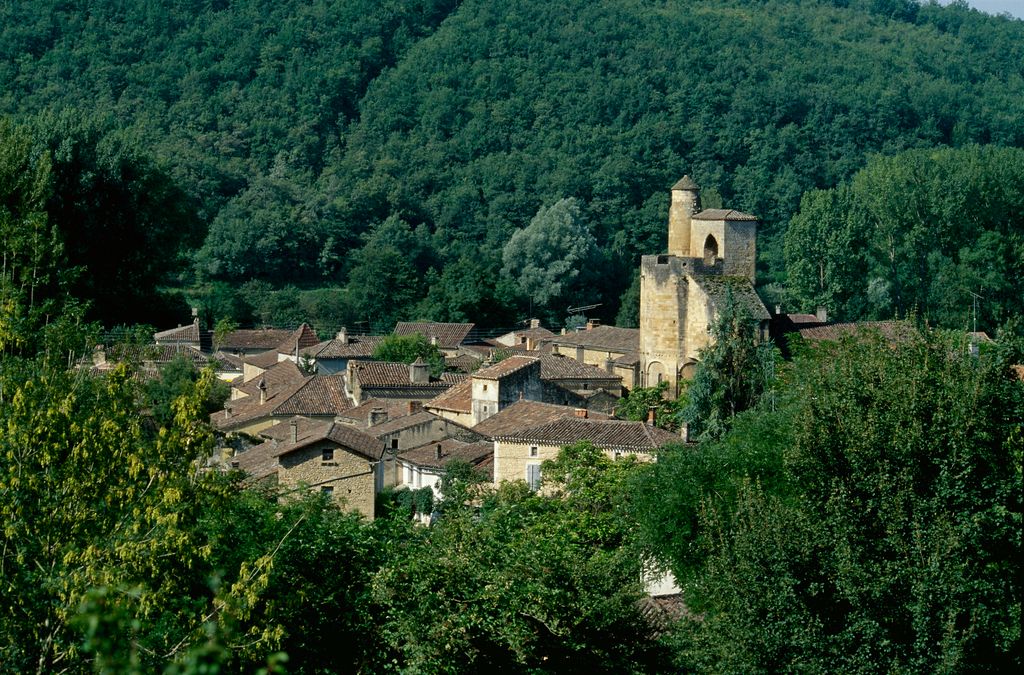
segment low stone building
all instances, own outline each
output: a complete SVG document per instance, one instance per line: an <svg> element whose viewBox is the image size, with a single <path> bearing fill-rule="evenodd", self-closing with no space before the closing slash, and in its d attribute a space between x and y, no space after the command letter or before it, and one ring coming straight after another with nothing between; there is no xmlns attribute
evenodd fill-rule
<svg viewBox="0 0 1024 675"><path fill-rule="evenodd" d="M598 321L589 321L585 329L550 338L552 353L570 357L578 361L606 371L620 379L620 384L630 389L640 385L639 362L639 330L600 325Z"/></svg>
<svg viewBox="0 0 1024 675"><path fill-rule="evenodd" d="M525 480L532 489L539 489L541 478L541 462L556 458L562 447L581 441L590 441L605 452L609 458L616 459L622 456L632 456L644 461L651 461L656 450L666 445L683 442L680 436L640 422L589 419L585 410L572 417L565 417L531 428L494 435L494 481L497 486L501 481Z"/></svg>
<svg viewBox="0 0 1024 675"><path fill-rule="evenodd" d="M472 442L450 437L441 441L426 444L400 453L397 458L398 472L398 486L410 489L418 489L424 487L432 487L436 499L442 497L440 489L440 480L450 462L457 460L463 461L487 473L489 479L494 480L491 474L493 451L493 442L484 440Z"/></svg>
<svg viewBox="0 0 1024 675"><path fill-rule="evenodd" d="M440 377L431 376L429 365L419 358L413 364L387 362L350 360L346 371L348 392L353 403L359 404L370 398L386 400L408 400L427 401L467 378L466 374L442 373Z"/></svg>
<svg viewBox="0 0 1024 675"><path fill-rule="evenodd" d="M375 496L383 486L382 458L384 447L381 441L351 426L338 423L295 418L265 434L268 438L265 442L235 456L231 466L247 473L251 481L270 481L278 485L282 499L302 491L319 492L338 502L343 508L360 513L371 520L375 514Z"/></svg>
<svg viewBox="0 0 1024 675"><path fill-rule="evenodd" d="M364 336L350 335L345 328L341 328L333 339L321 342L303 349L300 354L315 363L318 374L329 374L345 371L350 360L371 360L372 355L384 336Z"/></svg>

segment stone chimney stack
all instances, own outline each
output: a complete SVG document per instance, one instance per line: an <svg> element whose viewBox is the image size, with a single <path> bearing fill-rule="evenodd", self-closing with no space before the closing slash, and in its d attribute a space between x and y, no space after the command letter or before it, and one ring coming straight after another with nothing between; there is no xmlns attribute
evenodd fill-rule
<svg viewBox="0 0 1024 675"><path fill-rule="evenodd" d="M699 191L699 187L688 175L684 175L671 189L671 199L669 215L669 227L668 254L676 256L685 257L690 255L691 217L701 210Z"/></svg>
<svg viewBox="0 0 1024 675"><path fill-rule="evenodd" d="M409 367L409 379L412 384L425 384L429 383L430 375L429 365L420 357L417 358Z"/></svg>
<svg viewBox="0 0 1024 675"><path fill-rule="evenodd" d="M297 429L298 424L297 420L290 420L290 433L291 443L296 445L298 436Z"/></svg>
<svg viewBox="0 0 1024 675"><path fill-rule="evenodd" d="M261 378L258 383L258 387L260 394L260 405L265 405L267 398L267 387L265 379Z"/></svg>
<svg viewBox="0 0 1024 675"><path fill-rule="evenodd" d="M536 329L540 327L540 320L535 318L531 319L530 320L530 329Z"/></svg>
<svg viewBox="0 0 1024 675"><path fill-rule="evenodd" d="M574 417L582 419L588 419L588 412L586 408L574 408Z"/></svg>
<svg viewBox="0 0 1024 675"><path fill-rule="evenodd" d="M586 330L589 331L601 325L600 320L596 319L588 319L586 326Z"/></svg>
<svg viewBox="0 0 1024 675"><path fill-rule="evenodd" d="M370 410L368 418L368 426L372 427L385 422L388 420L388 414L386 409L382 407L376 407Z"/></svg>
<svg viewBox="0 0 1024 675"><path fill-rule="evenodd" d="M348 344L349 342L347 332L347 328L343 326L337 333L335 339L342 344Z"/></svg>

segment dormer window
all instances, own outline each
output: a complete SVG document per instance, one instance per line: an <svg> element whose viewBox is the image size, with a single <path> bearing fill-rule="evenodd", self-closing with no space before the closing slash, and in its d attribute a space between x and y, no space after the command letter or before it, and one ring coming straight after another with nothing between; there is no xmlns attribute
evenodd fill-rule
<svg viewBox="0 0 1024 675"><path fill-rule="evenodd" d="M327 448L322 450L322 461L333 461L334 457L334 453L333 449Z"/></svg>

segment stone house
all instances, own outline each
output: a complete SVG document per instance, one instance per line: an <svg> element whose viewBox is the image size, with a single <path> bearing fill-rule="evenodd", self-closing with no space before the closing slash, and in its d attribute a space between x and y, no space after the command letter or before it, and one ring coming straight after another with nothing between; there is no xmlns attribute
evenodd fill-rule
<svg viewBox="0 0 1024 675"><path fill-rule="evenodd" d="M280 345L288 339L294 331L283 329L276 329L262 328L260 329L237 329L227 334L219 346L220 350L242 357L253 355L276 349Z"/></svg>
<svg viewBox="0 0 1024 675"><path fill-rule="evenodd" d="M563 334L550 339L552 353L569 357L607 372L619 378L620 384L630 389L640 385L639 362L639 349L640 331L635 329L604 326L595 320L590 320L584 330Z"/></svg>
<svg viewBox="0 0 1024 675"><path fill-rule="evenodd" d="M362 361L350 360L347 365L347 383L349 396L354 404L359 404L370 398L386 400L407 400L428 401L455 384L467 378L464 374L444 373L439 377L433 377L430 373L430 366L421 359L417 359L413 364L373 361Z"/></svg>
<svg viewBox="0 0 1024 675"><path fill-rule="evenodd" d="M318 343L319 339L311 327L304 322L298 329L289 333L287 337L273 348L259 353L243 356L243 377L245 381L250 380L264 372L277 363L285 361L300 362L300 352Z"/></svg>
<svg viewBox="0 0 1024 675"><path fill-rule="evenodd" d="M467 442L473 442L481 439L480 435L456 423L422 409L390 419L384 409L377 409L372 424L364 431L382 442L386 452L383 463L384 486L395 485L400 480L395 460L403 451L451 438L458 438Z"/></svg>
<svg viewBox="0 0 1024 675"><path fill-rule="evenodd" d="M521 347L528 351L534 351L541 343L556 337L553 332L541 326L539 319L531 319L529 323L529 328L515 330L493 339L497 346L512 347Z"/></svg>
<svg viewBox="0 0 1024 675"><path fill-rule="evenodd" d="M471 378L467 378L434 398L423 403L423 408L439 416L467 427L473 426L472 392L473 382Z"/></svg>
<svg viewBox="0 0 1024 675"><path fill-rule="evenodd" d="M489 478L494 479L490 474L493 455L493 442L482 440L473 442L455 438L449 438L437 442L429 443L402 452L397 456L398 476L397 486L412 489L431 487L436 498L441 498L440 481L450 461L461 460L479 469L487 472Z"/></svg>
<svg viewBox="0 0 1024 675"><path fill-rule="evenodd" d="M324 420L332 420L352 406L345 392L344 374L310 376L303 373L290 360L278 364L256 379L232 388L232 398L225 405L224 410L210 414L211 425L220 432L254 435L295 415Z"/></svg>
<svg viewBox="0 0 1024 675"><path fill-rule="evenodd" d="M315 344L302 349L301 354L315 363L317 372L321 374L331 374L347 370L349 361L355 359L370 360L377 346L384 336L362 336L350 335L345 328L341 328L333 339Z"/></svg>
<svg viewBox="0 0 1024 675"><path fill-rule="evenodd" d="M418 334L422 335L439 349L444 356L456 356L462 353L462 346L475 324L469 323L412 322L398 322L393 334L397 336L406 336Z"/></svg>
<svg viewBox="0 0 1024 675"><path fill-rule="evenodd" d="M680 436L641 422L590 419L585 411L578 411L574 417L563 417L538 426L494 435L494 481L496 485L508 480L525 480L532 489L539 488L541 477L541 462L556 458L562 447L581 441L591 441L612 459L630 455L644 461L651 461L656 450L666 445L683 442Z"/></svg>
<svg viewBox="0 0 1024 675"><path fill-rule="evenodd" d="M332 422L295 418L264 435L269 436L265 442L235 456L231 466L247 473L251 481L271 481L280 488L282 498L300 491L319 492L338 502L345 509L357 512L372 520L375 514L375 497L383 486L382 458L384 447L380 441L351 426Z"/></svg>
<svg viewBox="0 0 1024 675"><path fill-rule="evenodd" d="M711 340L710 330L717 309L729 295L760 323L763 340L767 338L769 314L754 290L755 276L757 220L755 216L729 209L701 210L698 187L687 175L672 187L669 217L669 245L667 254L643 256L641 264L641 282L639 348L639 373L641 386L650 387L666 380L671 395L679 395L681 380L691 377L701 349L709 345Z"/></svg>

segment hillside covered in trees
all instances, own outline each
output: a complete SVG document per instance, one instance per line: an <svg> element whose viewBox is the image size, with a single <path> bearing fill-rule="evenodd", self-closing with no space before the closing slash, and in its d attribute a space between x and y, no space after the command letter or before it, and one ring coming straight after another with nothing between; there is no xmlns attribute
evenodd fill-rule
<svg viewBox="0 0 1024 675"><path fill-rule="evenodd" d="M668 186L687 172L703 186L706 208L726 204L761 217L760 279L765 300L801 310L822 301L844 319L912 312L959 328L971 311L965 290L989 294L983 282L960 274L942 299L902 277L958 268L967 242L950 241L936 267L917 261L931 252L928 238L905 236L898 278L875 269L874 301L850 300L864 289L810 287L806 269L820 253L785 235L794 213L818 222L819 196L802 203L806 192L841 188L878 156L935 148L985 146L1024 148L1024 22L909 0L746 0L582 1L391 0L387 2L187 1L167 4L41 0L0 5L0 114L28 128L37 153L47 150L53 167L46 213L62 234L67 265L86 268L74 284L77 296L93 301L93 316L109 324L139 320L169 324L197 303L209 322L227 316L243 323L312 321L326 331L343 324L381 328L402 317L475 321L485 327L507 326L532 312L557 325L570 305L603 303L597 313L628 324L636 314L630 289L639 255L663 249ZM1018 183L1000 187L1009 208L969 232L1003 252L1021 246ZM994 269L1010 282L997 293L1018 302L981 309L980 325L991 331L1020 309L1020 277ZM525 278L516 261L531 256L580 270L572 279ZM558 222L564 237L512 237L536 219ZM884 208L900 208L920 182L908 178ZM887 165L908 175L923 154Z"/></svg>

